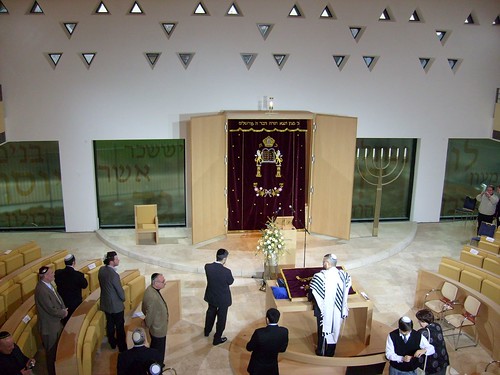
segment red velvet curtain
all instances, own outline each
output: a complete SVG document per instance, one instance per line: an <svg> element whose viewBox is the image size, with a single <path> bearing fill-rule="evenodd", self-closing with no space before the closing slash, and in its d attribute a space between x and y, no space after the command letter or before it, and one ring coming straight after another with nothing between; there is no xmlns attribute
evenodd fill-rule
<svg viewBox="0 0 500 375"><path fill-rule="evenodd" d="M305 165L307 125L307 120L228 120L228 139L229 143L228 164L228 203L229 207L228 230L252 230L264 228L268 218L279 216L294 216L294 226L299 229L304 228L304 212L306 196L305 177L306 170Z"/></svg>

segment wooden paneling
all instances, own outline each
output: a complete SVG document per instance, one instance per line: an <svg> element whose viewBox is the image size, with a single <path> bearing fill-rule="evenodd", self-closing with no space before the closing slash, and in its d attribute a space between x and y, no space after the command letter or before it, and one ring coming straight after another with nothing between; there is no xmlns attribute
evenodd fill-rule
<svg viewBox="0 0 500 375"><path fill-rule="evenodd" d="M357 122L356 118L327 115L316 115L316 128L313 132L312 154L314 160L311 166L311 183L312 191L309 203L309 211L311 222L309 229L312 232L344 239L350 239L350 228L353 188Z"/></svg>
<svg viewBox="0 0 500 375"><path fill-rule="evenodd" d="M215 115L211 116L195 117L191 119L188 129L188 139L191 158L191 201L192 223L192 240L193 244L208 240L226 233L225 219L227 218L227 206L225 190L227 185L226 166L225 162L227 137L225 130L225 115Z"/></svg>

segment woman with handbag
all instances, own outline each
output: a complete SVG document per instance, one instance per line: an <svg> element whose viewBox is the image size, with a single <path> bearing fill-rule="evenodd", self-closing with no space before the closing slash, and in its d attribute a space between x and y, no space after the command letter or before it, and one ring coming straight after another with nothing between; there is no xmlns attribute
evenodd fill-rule
<svg viewBox="0 0 500 375"><path fill-rule="evenodd" d="M435 353L427 357L421 359L421 363L420 367L424 372L426 374L441 375L446 375L446 370L449 365L449 358L441 326L437 323L434 322L434 315L429 309L418 310L415 317L418 319L419 323L422 328L418 331L424 336L435 349Z"/></svg>

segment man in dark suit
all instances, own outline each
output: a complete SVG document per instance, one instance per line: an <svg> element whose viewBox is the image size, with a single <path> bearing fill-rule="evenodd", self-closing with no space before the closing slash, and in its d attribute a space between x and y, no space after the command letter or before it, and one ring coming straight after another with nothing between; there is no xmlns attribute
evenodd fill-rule
<svg viewBox="0 0 500 375"><path fill-rule="evenodd" d="M34 295L38 318L39 331L46 354L47 371L49 375L55 375L55 364L57 345L63 327L61 320L67 316L68 310L65 306L61 296L56 291L52 284L54 280L54 271L48 267L44 266L39 269L39 281L36 286Z"/></svg>
<svg viewBox="0 0 500 375"><path fill-rule="evenodd" d="M119 259L116 251L111 251L106 254L104 261L104 265L99 269L98 276L101 291L100 298L100 309L106 314L106 332L110 346L113 350L118 346L120 353L127 350L126 340L124 326L124 308L125 294L121 284L120 277L114 268L119 265Z"/></svg>
<svg viewBox="0 0 500 375"><path fill-rule="evenodd" d="M223 266L226 262L229 252L224 249L218 249L216 256L216 262L205 264L205 271L207 280L207 284L204 299L208 304L206 315L204 331L204 335L208 338L217 317L216 330L213 341L213 345L217 345L226 342L228 338L221 336L225 328L228 309L232 302L230 289L229 287L234 281L231 270Z"/></svg>
<svg viewBox="0 0 500 375"><path fill-rule="evenodd" d="M256 329L246 347L247 350L252 352L250 361L247 370L250 375L279 375L278 360L278 353L285 352L288 344L288 329L284 327L279 327L278 324L280 313L276 308L270 308L266 313L266 317L267 327Z"/></svg>
<svg viewBox="0 0 500 375"><path fill-rule="evenodd" d="M163 366L160 354L155 348L149 348L144 345L145 341L145 332L140 328L133 330L132 339L135 347L120 353L119 352L117 366L117 375L143 375L147 374L150 367L153 363L157 363Z"/></svg>
<svg viewBox="0 0 500 375"><path fill-rule="evenodd" d="M66 267L55 271L55 281L58 293L59 293L68 309L68 316L61 321L65 325L75 310L82 302L82 290L88 286L88 283L83 273L74 269L76 260L74 254L69 254L64 259Z"/></svg>

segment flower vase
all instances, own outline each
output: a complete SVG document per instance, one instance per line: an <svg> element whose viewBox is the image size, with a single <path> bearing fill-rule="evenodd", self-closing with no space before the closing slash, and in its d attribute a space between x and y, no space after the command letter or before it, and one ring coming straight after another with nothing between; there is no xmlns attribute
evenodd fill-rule
<svg viewBox="0 0 500 375"><path fill-rule="evenodd" d="M275 280L277 279L278 267L278 260L276 256L276 254L271 254L270 256L266 258L266 260L264 264L264 279L267 280Z"/></svg>

